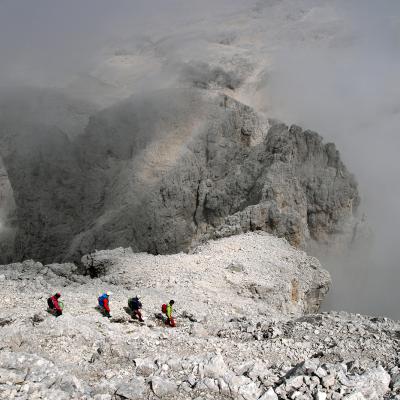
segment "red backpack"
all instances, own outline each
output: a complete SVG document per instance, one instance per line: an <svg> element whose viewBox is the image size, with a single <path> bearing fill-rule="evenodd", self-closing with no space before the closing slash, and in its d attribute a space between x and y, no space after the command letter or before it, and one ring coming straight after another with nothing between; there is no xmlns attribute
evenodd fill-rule
<svg viewBox="0 0 400 400"><path fill-rule="evenodd" d="M167 312L167 304L163 304L161 308L162 313L166 314Z"/></svg>

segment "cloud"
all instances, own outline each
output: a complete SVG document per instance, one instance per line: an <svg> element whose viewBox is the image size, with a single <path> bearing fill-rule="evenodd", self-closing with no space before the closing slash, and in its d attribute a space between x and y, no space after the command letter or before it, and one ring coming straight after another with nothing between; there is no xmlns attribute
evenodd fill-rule
<svg viewBox="0 0 400 400"><path fill-rule="evenodd" d="M398 207L400 166L398 151L400 147L400 76L400 3L396 1L379 2L369 1L351 1L347 2L336 2L336 17L340 18L346 30L339 41L337 36L325 42L324 47L310 41L294 48L288 44L277 53L273 69L268 76L265 91L267 111L286 121L300 124L319 132L327 139L337 144L349 169L354 172L359 182L363 207L374 231L374 245L368 256L355 251L352 258L326 260L334 279L332 306L370 313L388 313L400 319L400 311L392 304L399 304L400 294L393 286L393 277L398 275L399 247L392 244L399 241L400 208Z"/></svg>
<svg viewBox="0 0 400 400"><path fill-rule="evenodd" d="M19 83L55 86L61 86L75 75L89 71L104 57L103 50L119 42L128 41L151 32L154 37L167 35L175 30L177 25L186 25L192 22L212 18L221 13L228 12L242 3L238 0L197 1L193 0L120 0L113 2L106 0L70 0L66 1L38 0L33 1L19 0L2 0L0 4L0 53L2 64L0 75L0 83Z"/></svg>

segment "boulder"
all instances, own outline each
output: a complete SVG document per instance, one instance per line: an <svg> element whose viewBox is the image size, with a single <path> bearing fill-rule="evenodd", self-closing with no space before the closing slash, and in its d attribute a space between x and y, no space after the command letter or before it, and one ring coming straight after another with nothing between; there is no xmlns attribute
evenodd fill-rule
<svg viewBox="0 0 400 400"><path fill-rule="evenodd" d="M153 378L152 376L150 383L151 383L151 387L155 395L159 397L163 397L175 393L178 389L178 387L176 383L170 380L162 378L158 376L154 376Z"/></svg>
<svg viewBox="0 0 400 400"><path fill-rule="evenodd" d="M148 387L145 382L143 378L136 377L138 378L131 379L129 382L121 384L117 389L116 394L126 399L133 400L137 400L146 398L146 394L148 390Z"/></svg>
<svg viewBox="0 0 400 400"><path fill-rule="evenodd" d="M385 395L389 390L389 386L391 379L389 374L385 370L381 365L377 367L369 370L363 374L358 376L350 377L349 381L348 386L356 389L360 393L368 400L376 399Z"/></svg>
<svg viewBox="0 0 400 400"><path fill-rule="evenodd" d="M261 400L278 400L278 396L277 395L273 389L274 388L270 388L258 399Z"/></svg>
<svg viewBox="0 0 400 400"><path fill-rule="evenodd" d="M141 375L147 377L153 374L156 369L156 366L153 360L148 358L140 359L142 358L137 358L134 360L136 367L136 374Z"/></svg>
<svg viewBox="0 0 400 400"><path fill-rule="evenodd" d="M304 379L303 376L299 375L301 376L296 376L288 379L286 382L286 390L289 391L293 391L302 387L304 383Z"/></svg>
<svg viewBox="0 0 400 400"><path fill-rule="evenodd" d="M317 400L326 400L327 398L327 394L324 392L318 391L315 398Z"/></svg>
<svg viewBox="0 0 400 400"><path fill-rule="evenodd" d="M211 357L209 361L204 364L204 367L203 372L205 377L208 377L217 379L224 376L228 370L223 358L222 355L218 354L212 357Z"/></svg>

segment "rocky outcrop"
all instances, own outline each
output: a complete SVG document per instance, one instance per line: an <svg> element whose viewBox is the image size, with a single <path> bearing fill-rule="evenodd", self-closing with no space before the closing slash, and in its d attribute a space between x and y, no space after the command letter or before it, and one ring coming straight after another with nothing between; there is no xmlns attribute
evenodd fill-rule
<svg viewBox="0 0 400 400"><path fill-rule="evenodd" d="M325 144L318 134L293 126L264 121L249 107L221 94L195 89L170 89L130 99L92 116L84 133L72 138L56 126L37 123L24 124L12 123L13 132L0 128L1 151L15 195L18 219L18 231L15 248L15 259L34 258L44 261L79 260L82 255L97 249L131 246L134 251L146 251L157 254L185 251L205 239L227 236L241 232L263 230L286 238L294 245L305 248L313 241L330 245L335 242L351 243L357 224L355 213L359 202L356 183L341 161L334 144Z"/></svg>
<svg viewBox="0 0 400 400"><path fill-rule="evenodd" d="M75 179L79 179L79 175L74 168L75 163L70 141L82 134L91 114L97 109L84 101L69 98L56 90L41 89L18 88L2 90L0 97L0 161L4 168L0 167L4 183L0 188L0 197L7 201L0 201L0 215L8 215L7 229L3 234L0 244L3 250L0 259L3 263L18 259L26 259L32 254L44 260L44 251L49 250L49 261L55 248L62 248L62 240L68 240L70 228L76 215L72 210L78 203L78 198L73 189Z"/></svg>
<svg viewBox="0 0 400 400"><path fill-rule="evenodd" d="M310 308L307 302L308 293L318 290L322 297L329 285L329 275L321 269L317 260L290 246L286 241L261 232L220 239L203 245L191 254L157 255L132 253L130 248L96 252L85 257L81 268L86 268L86 275L79 274L75 264L43 264L31 261L2 266L0 273L0 296L5 307L0 308L0 398L86 399L91 400L150 399L159 398L185 400L202 398L224 400L325 399L329 400L395 398L400 394L398 359L400 324L391 320L336 312L313 314L317 307ZM168 329L159 318L160 306L171 298L175 299L174 312L178 327ZM47 296L60 290L64 304L63 316L56 318L45 312ZM137 294L141 295L145 324L132 319L126 307L128 298ZM96 310L97 296L104 290L111 290L111 319L105 318Z"/></svg>

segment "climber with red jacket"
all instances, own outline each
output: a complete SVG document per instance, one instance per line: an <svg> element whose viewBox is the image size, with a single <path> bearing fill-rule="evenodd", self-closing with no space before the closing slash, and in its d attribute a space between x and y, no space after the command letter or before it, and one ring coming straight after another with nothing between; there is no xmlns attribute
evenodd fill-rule
<svg viewBox="0 0 400 400"><path fill-rule="evenodd" d="M57 317L61 315L62 315L62 304L60 300L59 302L59 297L60 299L61 295L60 293L56 293L55 295L47 299L47 300L49 311Z"/></svg>
<svg viewBox="0 0 400 400"><path fill-rule="evenodd" d="M110 312L109 302L109 298L112 294L112 292L107 292L98 297L98 303L100 310L104 316L105 316L109 318L111 317Z"/></svg>

